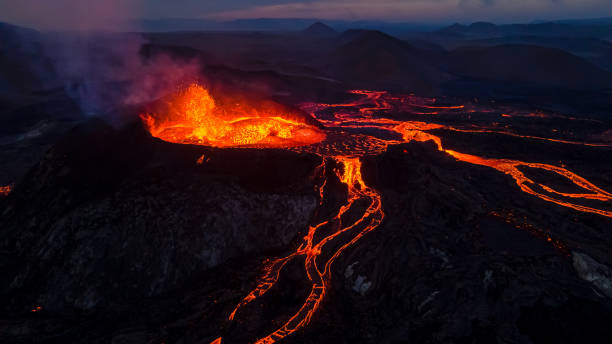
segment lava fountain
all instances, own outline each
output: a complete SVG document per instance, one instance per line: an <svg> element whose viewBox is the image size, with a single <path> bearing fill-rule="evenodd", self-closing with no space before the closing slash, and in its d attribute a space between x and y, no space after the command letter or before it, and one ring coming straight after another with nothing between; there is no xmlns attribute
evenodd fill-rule
<svg viewBox="0 0 612 344"><path fill-rule="evenodd" d="M271 101L260 101L255 104L249 103L247 99L239 97L222 97L215 99L207 89L198 84L191 84L171 97L158 103L153 110L139 115L152 135L165 141L174 143L204 145L216 147L246 147L269 148L292 147L312 144L324 140L325 134L316 125L315 121L294 110Z"/></svg>

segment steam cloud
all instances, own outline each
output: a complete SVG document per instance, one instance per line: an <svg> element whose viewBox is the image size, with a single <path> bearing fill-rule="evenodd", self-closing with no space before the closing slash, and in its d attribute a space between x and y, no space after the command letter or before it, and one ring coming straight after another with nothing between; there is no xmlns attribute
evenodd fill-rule
<svg viewBox="0 0 612 344"><path fill-rule="evenodd" d="M77 100L86 114L93 115L104 115L121 106L139 104L154 100L176 89L181 83L193 80L200 74L200 64L196 61L175 60L167 55L158 55L149 59L142 58L141 49L147 42L140 34L95 33L91 32L71 35L62 35L50 41L47 50L54 63L56 72L60 81L66 88L70 96Z"/></svg>
<svg viewBox="0 0 612 344"><path fill-rule="evenodd" d="M49 60L52 66L51 71L41 69L42 79L46 81L45 87L64 87L70 96L78 102L86 115L105 115L122 106L131 105L152 101L175 89L180 84L198 77L200 73L200 64L196 61L175 60L167 55L157 55L151 58L144 58L141 53L142 47L149 42L140 33L127 33L132 30L131 19L138 17L140 0L107 0L103 1L79 0L23 0L11 8L12 14L37 23L38 28L60 31L47 32L38 36L43 53Z"/></svg>

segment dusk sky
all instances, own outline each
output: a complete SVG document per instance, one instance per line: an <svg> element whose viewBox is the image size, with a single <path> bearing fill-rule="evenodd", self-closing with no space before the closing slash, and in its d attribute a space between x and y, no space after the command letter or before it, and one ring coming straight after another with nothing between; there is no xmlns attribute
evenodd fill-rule
<svg viewBox="0 0 612 344"><path fill-rule="evenodd" d="M307 18L361 20L375 20L447 23L456 21L466 23L483 20L500 23L517 22L529 22L535 20L586 18L612 16L612 1L608 0L376 0L263 0L258 1L240 0L207 1L203 0L105 0L0 0L0 21L42 28L51 27L95 26L103 22L147 18L201 18L224 19L247 18Z"/></svg>

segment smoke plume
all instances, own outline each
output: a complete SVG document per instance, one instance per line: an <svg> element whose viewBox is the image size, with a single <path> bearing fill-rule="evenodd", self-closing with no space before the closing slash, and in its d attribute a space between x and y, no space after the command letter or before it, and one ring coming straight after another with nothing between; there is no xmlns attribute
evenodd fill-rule
<svg viewBox="0 0 612 344"><path fill-rule="evenodd" d="M145 58L141 52L144 45L149 43L144 35L134 32L133 19L139 17L139 0L107 0L103 1L79 0L23 0L10 10L28 21L36 23L35 27L44 30L38 37L42 52L49 60L52 68L40 69L46 88L64 87L68 94L75 99L87 115L107 115L120 107L148 102L158 98L176 89L181 83L198 78L200 67L198 61L189 61L173 59L168 55L159 54Z"/></svg>

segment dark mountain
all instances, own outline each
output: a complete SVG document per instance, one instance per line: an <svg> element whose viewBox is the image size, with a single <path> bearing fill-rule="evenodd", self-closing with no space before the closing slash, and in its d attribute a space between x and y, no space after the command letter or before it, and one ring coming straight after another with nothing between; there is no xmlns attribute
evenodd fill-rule
<svg viewBox="0 0 612 344"><path fill-rule="evenodd" d="M484 22L476 22L467 26L459 24L455 24L443 29L439 32L467 35L495 35L500 34L501 30L500 27L492 23Z"/></svg>
<svg viewBox="0 0 612 344"><path fill-rule="evenodd" d="M532 36L506 36L504 37L483 39L479 40L470 40L463 43L467 46L492 46L510 44L523 44L560 49L570 53L574 55L579 56L600 67L605 69L612 70L612 43L602 39L583 37L554 37Z"/></svg>
<svg viewBox="0 0 612 344"><path fill-rule="evenodd" d="M320 19L314 18L264 18L242 19L223 21L200 19L178 18L161 18L159 19L148 19L135 22L134 25L143 31L150 32L193 31L288 31L296 32L300 31L307 27L320 21ZM340 31L356 28L372 30L381 30L388 33L397 34L408 32L419 32L440 29L442 25L436 24L416 24L412 22L393 22L366 20L325 20L326 23Z"/></svg>
<svg viewBox="0 0 612 344"><path fill-rule="evenodd" d="M337 42L339 45L346 44L357 38L368 31L369 30L361 29L350 29L345 31L338 37Z"/></svg>
<svg viewBox="0 0 612 344"><path fill-rule="evenodd" d="M494 47L476 48L464 48L453 51L448 62L452 72L459 75L476 79L509 82L527 85L535 85L543 87L587 90L606 89L612 88L612 74L592 64L581 58L557 49L526 45L503 45Z"/></svg>
<svg viewBox="0 0 612 344"><path fill-rule="evenodd" d="M163 18L161 19L151 19L139 21L136 25L140 27L143 31L152 32L187 31L217 31L221 30L234 31L298 31L318 21L316 19L286 18L269 18L241 19L226 21L221 21L201 19L177 18Z"/></svg>
<svg viewBox="0 0 612 344"><path fill-rule="evenodd" d="M574 25L553 22L536 24L519 24L499 25L479 22L481 23L474 23L468 26L457 24L439 30L438 33L442 33L447 35L470 36L486 36L509 35L530 35L553 36L593 37L598 38L608 38L612 37L612 26L608 24Z"/></svg>
<svg viewBox="0 0 612 344"><path fill-rule="evenodd" d="M46 71L50 70L50 61L47 59L41 39L42 35L38 31L0 22L0 93L11 92L30 91L40 89L42 81L40 77Z"/></svg>
<svg viewBox="0 0 612 344"><path fill-rule="evenodd" d="M576 25L612 25L612 17L607 17L603 18L580 19L553 20L551 21L537 21L534 23L556 23Z"/></svg>
<svg viewBox="0 0 612 344"><path fill-rule="evenodd" d="M310 36L327 37L334 36L338 34L339 33L329 26L320 22L316 22L303 31L303 33Z"/></svg>
<svg viewBox="0 0 612 344"><path fill-rule="evenodd" d="M26 36L34 38L38 38L40 34L39 32L35 30L14 25L6 23L0 22L0 32L2 33L0 36L0 47L4 49L17 48L21 47L24 42L19 38Z"/></svg>
<svg viewBox="0 0 612 344"><path fill-rule="evenodd" d="M338 79L357 84L375 82L381 86L399 88L421 92L435 91L453 79L451 75L474 80L510 83L518 85L542 88L582 90L600 90L612 88L612 78L610 73L582 58L558 49L524 44L512 44L490 47L467 47L448 52L433 43L413 45L380 32L352 30L340 35L339 42L349 40L334 51L331 62ZM473 27L487 27L493 30L492 24L482 23L465 28L469 31ZM575 49L579 49L579 38L575 38L573 45ZM598 46L603 50L607 42L591 39L602 43ZM564 41L570 45L569 40Z"/></svg>
<svg viewBox="0 0 612 344"><path fill-rule="evenodd" d="M384 86L422 92L433 92L441 82L449 79L448 75L430 64L420 50L403 41L378 31L351 31L343 34L340 38L339 42L354 36L348 43L340 45L332 54L331 61L332 69L340 79L358 85L364 83L374 83L379 87Z"/></svg>
<svg viewBox="0 0 612 344"><path fill-rule="evenodd" d="M430 42L426 40L418 39L409 39L411 40L406 40L407 43L416 48L420 50L427 51L441 52L445 52L446 50L441 46L437 44Z"/></svg>

